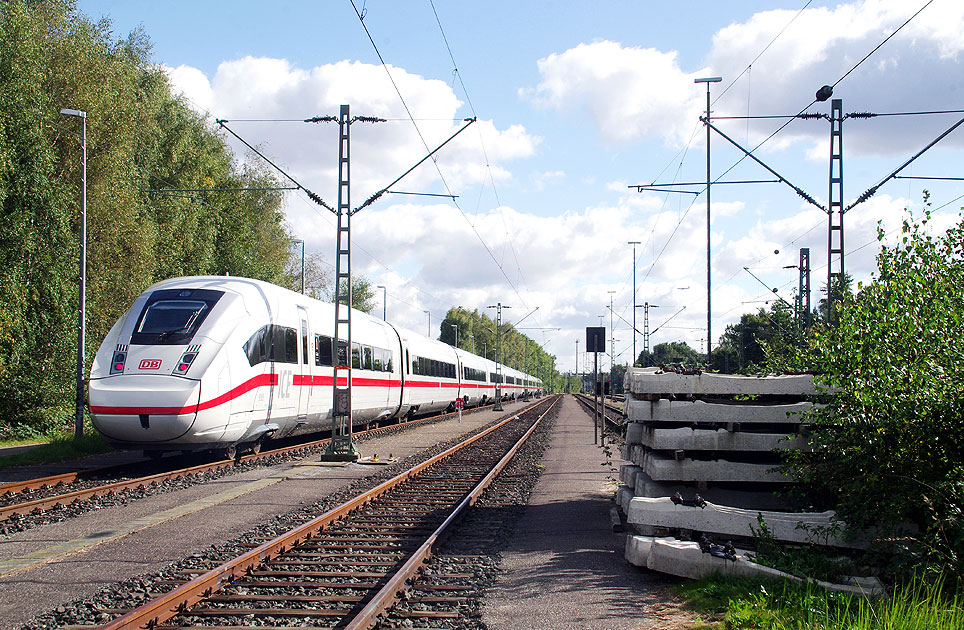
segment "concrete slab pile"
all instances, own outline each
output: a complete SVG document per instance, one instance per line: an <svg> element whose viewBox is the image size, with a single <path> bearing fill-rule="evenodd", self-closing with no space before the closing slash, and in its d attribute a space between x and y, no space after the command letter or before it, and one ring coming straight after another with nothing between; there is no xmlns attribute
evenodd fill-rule
<svg viewBox="0 0 964 630"><path fill-rule="evenodd" d="M627 438L620 455L633 466L622 475L624 487L620 493L620 502L627 504L634 497L668 497L678 492L687 497L699 493L704 499L725 505L751 509L779 508L785 503L773 493L789 481L777 470L779 449L800 448L805 445L799 434L807 413L815 407L810 399L817 393L810 375L760 377L693 373L680 373L653 368L632 368L626 374Z"/></svg>

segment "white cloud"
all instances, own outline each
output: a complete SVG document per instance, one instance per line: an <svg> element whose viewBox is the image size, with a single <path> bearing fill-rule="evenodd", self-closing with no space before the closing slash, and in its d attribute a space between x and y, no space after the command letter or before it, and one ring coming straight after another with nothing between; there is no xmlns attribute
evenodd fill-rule
<svg viewBox="0 0 964 630"><path fill-rule="evenodd" d="M351 125L351 140L353 200L363 200L419 161L465 124L458 113L462 104L445 82L426 78L389 65L388 69L419 126L416 130L383 67L359 62L341 61L304 70L283 59L248 57L222 62L213 77L206 77L200 70L184 65L166 70L175 88L200 110L227 121L232 130L263 151L305 185L332 204L337 192L337 123L306 124L298 122L270 123L239 121L243 119L282 119L299 121L313 116L338 115L341 103L351 103L350 116L374 116L389 119L382 123L357 122ZM436 154L438 166L453 192L491 177L499 182L511 178L506 162L532 156L540 140L517 123L501 130L490 120L479 120ZM439 176L430 159L399 184L400 189L422 191L438 184ZM231 137L228 142L242 155L246 150Z"/></svg>
<svg viewBox="0 0 964 630"><path fill-rule="evenodd" d="M600 41L588 44L582 44L561 53L554 53L537 61L542 80L534 90L524 90L520 93L537 105L562 111L575 107L588 113L604 138L611 142L634 141L646 136L661 136L677 142L684 141L689 134L700 106L697 98L700 89L692 82L693 76L678 68L676 51L664 52L650 48L626 47L611 41Z"/></svg>
<svg viewBox="0 0 964 630"><path fill-rule="evenodd" d="M834 98L842 98L845 113L856 111L889 112L956 108L964 95L964 84L947 78L961 75L960 54L964 47L964 3L942 1L929 6L846 78L841 78L920 8L898 0L869 0L804 10L783 33L773 40L796 15L796 10L778 10L759 12L744 22L732 24L716 33L708 57L715 73L724 76L724 85L736 78L765 47L771 45L740 80L739 89L732 90L715 106L719 114L746 114L748 97L751 114L793 114L812 101L817 88L840 81L834 89ZM918 149L957 119L942 117L917 117L910 119L849 120L845 124L848 154L882 151L905 153ZM801 136L826 146L827 122L796 121L780 134L787 140ZM777 127L772 121L751 123L753 131L761 139ZM829 112L829 103L814 105L810 111ZM826 159L826 154L815 148L816 159ZM962 139L947 139L960 144Z"/></svg>
<svg viewBox="0 0 964 630"><path fill-rule="evenodd" d="M868 0L835 6L805 9L794 19L797 11L780 9L756 13L744 22L734 23L717 32L706 58L708 69L680 67L677 52L603 41L585 43L538 60L541 82L533 89L519 91L534 104L569 114L587 113L600 134L607 142L634 142L655 137L675 146L687 143L705 107L703 86L693 85L693 77L719 74L724 81L713 87L715 115L776 114L794 114L813 100L815 91L824 84L834 84L918 9L900 0ZM964 97L960 60L964 45L964 2L940 2L928 7L835 88L834 98L842 98L845 111L892 112L958 108ZM847 121L848 153L857 154L881 150L902 153L921 147L958 119L951 116L914 117L912 125L905 119L884 118ZM785 149L799 140L824 144L828 131L826 121L795 121L765 146L770 151ZM748 141L754 147L782 123L771 121L751 122ZM723 128L745 130L746 121L730 121ZM811 111L829 113L829 103L814 105ZM738 79L734 88L716 102L724 87ZM944 142L964 144L964 136L957 134Z"/></svg>

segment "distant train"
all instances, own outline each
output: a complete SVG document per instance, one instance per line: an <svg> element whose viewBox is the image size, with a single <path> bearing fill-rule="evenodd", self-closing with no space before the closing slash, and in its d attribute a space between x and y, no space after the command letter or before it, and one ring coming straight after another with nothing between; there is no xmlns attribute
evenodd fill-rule
<svg viewBox="0 0 964 630"><path fill-rule="evenodd" d="M149 287L111 329L93 361L89 385L89 408L94 426L112 445L159 455L166 451L219 450L231 456L241 450L258 450L263 440L330 429L334 355L331 333L334 329L334 306L262 281L233 277L184 277L164 281ZM495 398L499 371L495 362L352 310L352 422L356 427L379 421L454 408L459 397L467 405L478 405ZM503 365L500 389L504 398L542 393L541 380ZM342 355L336 363L343 366L349 358Z"/></svg>

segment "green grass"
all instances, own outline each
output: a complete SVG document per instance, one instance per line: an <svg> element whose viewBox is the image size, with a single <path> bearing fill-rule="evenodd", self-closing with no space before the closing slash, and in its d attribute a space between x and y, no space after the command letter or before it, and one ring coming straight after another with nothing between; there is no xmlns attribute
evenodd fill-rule
<svg viewBox="0 0 964 630"><path fill-rule="evenodd" d="M892 595L873 599L841 593L832 593L816 586L781 581L746 578L710 578L681 584L677 589L689 607L716 620L715 628L724 630L964 630L964 596L943 592L941 583L927 584L916 582L899 589Z"/></svg>
<svg viewBox="0 0 964 630"><path fill-rule="evenodd" d="M72 434L54 434L47 436L47 443L27 451L6 456L0 456L0 469L18 466L53 463L80 458L113 450L98 434L86 431L80 439L75 439ZM0 443L3 447L33 442L37 440L12 440Z"/></svg>

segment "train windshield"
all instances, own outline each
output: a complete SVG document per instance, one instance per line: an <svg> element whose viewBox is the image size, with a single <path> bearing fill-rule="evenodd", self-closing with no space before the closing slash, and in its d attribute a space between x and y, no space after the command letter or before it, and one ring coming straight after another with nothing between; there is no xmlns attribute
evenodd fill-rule
<svg viewBox="0 0 964 630"><path fill-rule="evenodd" d="M153 292L140 315L131 338L131 344L154 345L181 345L189 343L224 292L202 289L167 289Z"/></svg>

